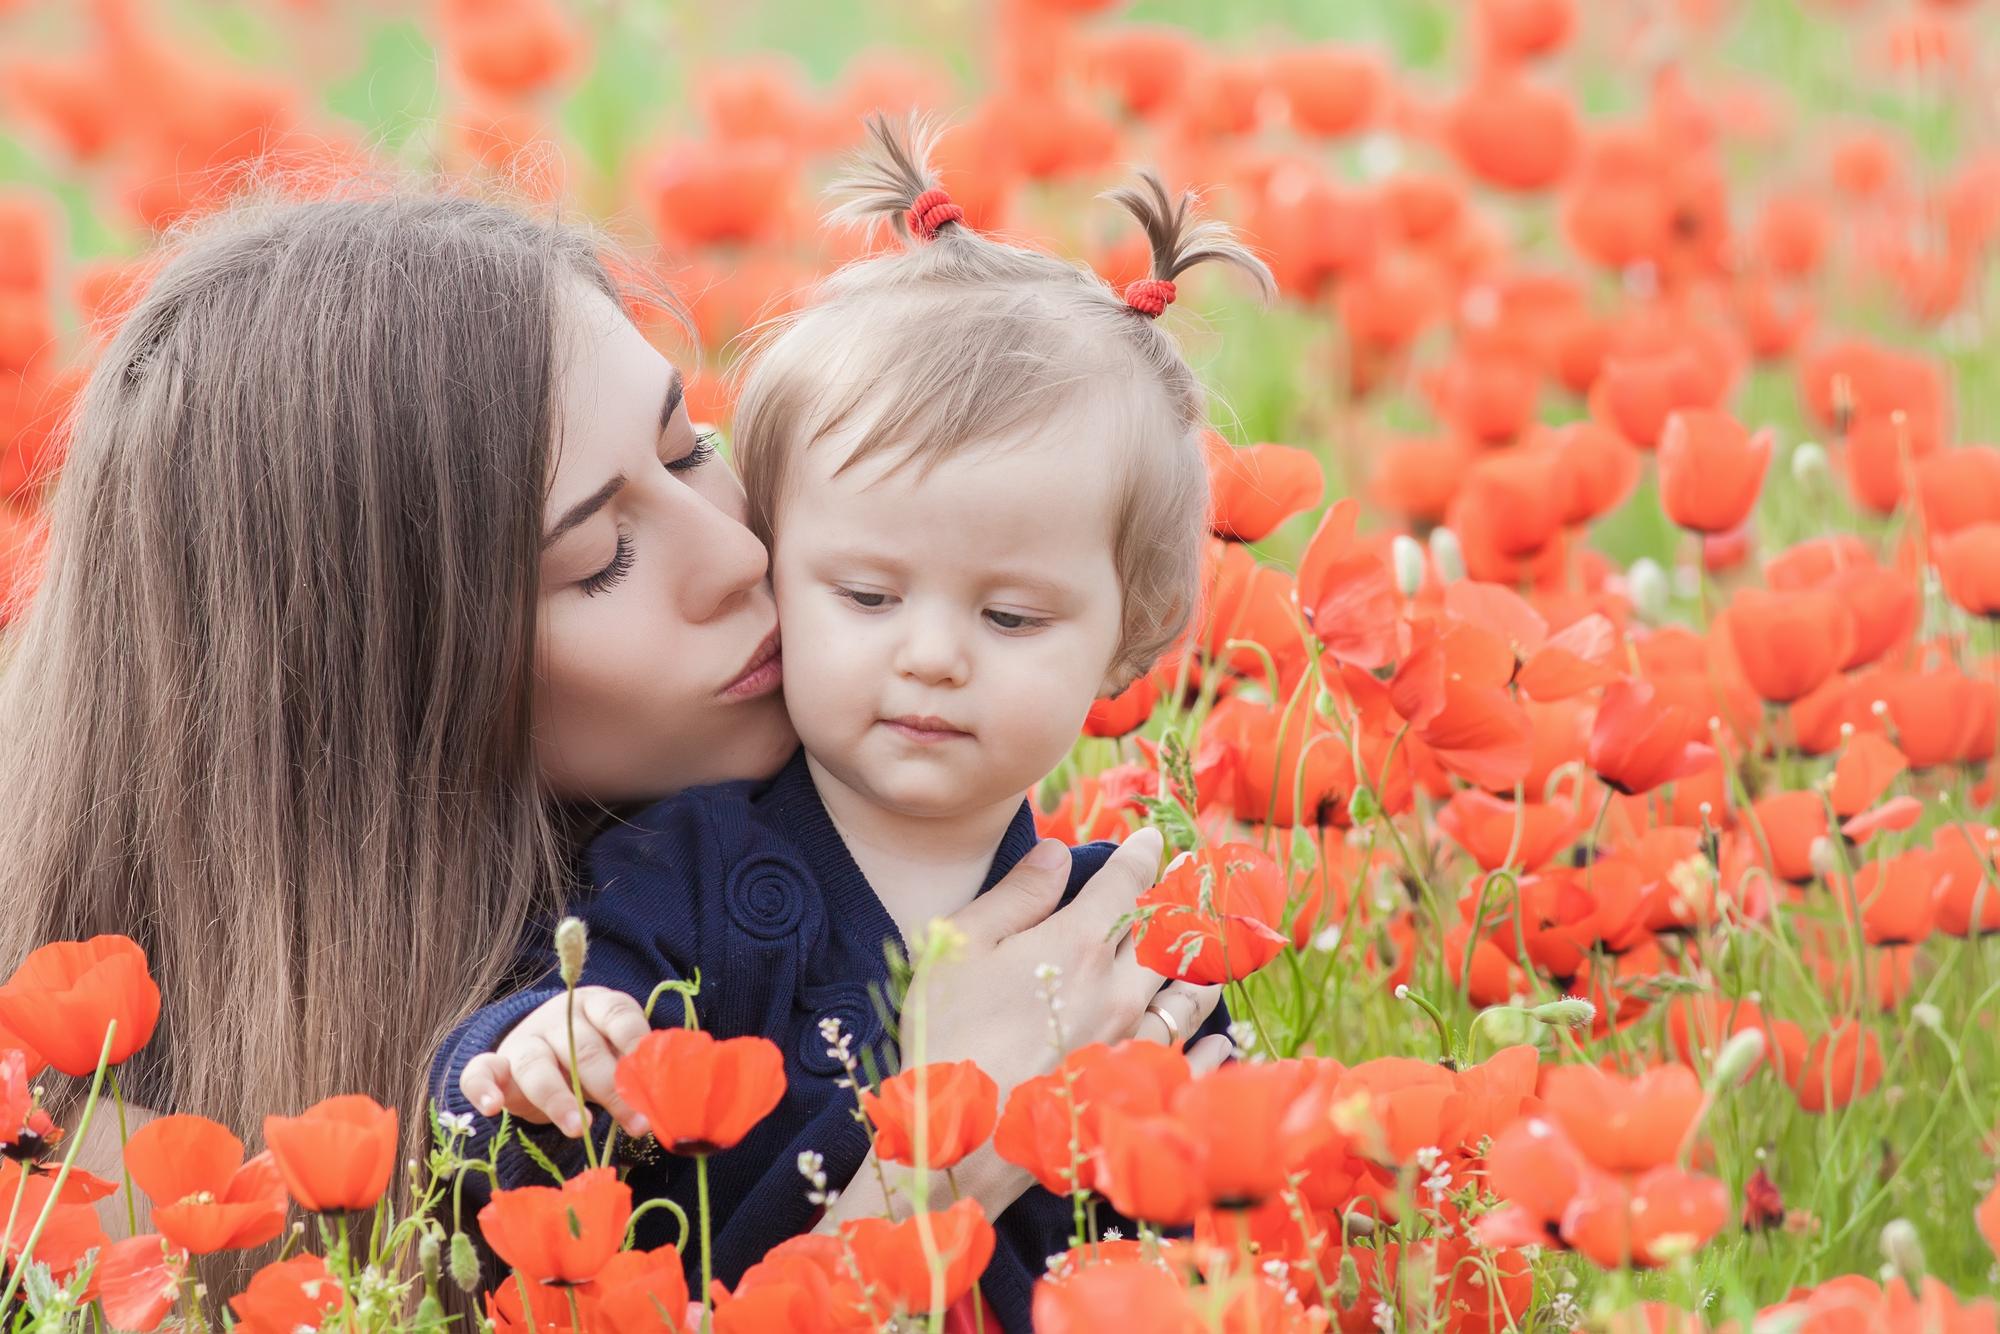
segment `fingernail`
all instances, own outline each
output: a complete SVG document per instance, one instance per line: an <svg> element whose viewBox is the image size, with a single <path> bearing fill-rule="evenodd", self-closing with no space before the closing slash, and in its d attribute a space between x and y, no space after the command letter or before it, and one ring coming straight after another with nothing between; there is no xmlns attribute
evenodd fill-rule
<svg viewBox="0 0 2000 1334"><path fill-rule="evenodd" d="M480 1109L483 1114L489 1117L496 1115L499 1109L497 1100L489 1098L480 1103Z"/></svg>
<svg viewBox="0 0 2000 1334"><path fill-rule="evenodd" d="M1024 859L1027 864L1038 869L1052 870L1067 866L1070 860L1070 853L1067 845L1059 840L1049 839L1038 843Z"/></svg>
<svg viewBox="0 0 2000 1334"><path fill-rule="evenodd" d="M644 1115L633 1115L628 1129L633 1136L643 1136L650 1131L650 1123Z"/></svg>

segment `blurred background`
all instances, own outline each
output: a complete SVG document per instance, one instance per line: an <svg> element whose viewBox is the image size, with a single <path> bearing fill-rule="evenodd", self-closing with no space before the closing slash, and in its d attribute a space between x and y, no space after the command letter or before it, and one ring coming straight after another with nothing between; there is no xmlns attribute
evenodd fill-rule
<svg viewBox="0 0 2000 1334"><path fill-rule="evenodd" d="M1097 194L1142 161L1197 187L1271 259L1285 295L1276 309L1256 310L1226 280L1198 280L1172 317L1217 393L1217 426L1232 442L1288 441L1321 454L1332 494L1365 492L1374 524L1422 529L1446 519L1472 461L1538 427L1604 414L1604 366L1689 345L1725 374L1743 420L1777 427L1782 457L1832 424L1814 418L1809 349L1857 335L1930 357L1949 379L1934 435L1982 438L1999 403L1985 343L1990 241L2000 209L1990 5L1912 0L773 0L0 0L0 486L10 523L31 537L35 500L61 458L60 415L104 326L140 286L153 238L219 204L248 178L306 191L365 173L446 173L597 219L672 285L696 317L698 350L663 321L661 343L694 367L699 410L725 422L732 339L867 242L821 229L819 188L869 110L933 109L952 122L940 165L975 223L1070 253L1122 282L1144 262L1139 238ZM1589 535L1611 563L1685 556L1643 477ZM1745 550L1820 529L1831 511L1887 512L1877 496L1774 487ZM1310 514L1264 544L1282 558L1310 527Z"/></svg>

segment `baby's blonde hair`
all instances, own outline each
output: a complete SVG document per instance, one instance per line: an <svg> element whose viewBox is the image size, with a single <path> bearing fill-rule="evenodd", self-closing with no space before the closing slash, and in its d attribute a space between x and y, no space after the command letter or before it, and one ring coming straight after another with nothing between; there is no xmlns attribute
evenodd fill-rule
<svg viewBox="0 0 2000 1334"><path fill-rule="evenodd" d="M927 162L937 127L922 120L897 125L877 115L868 121L869 143L833 190L846 198L833 217L873 222L885 218L907 244L897 251L848 264L826 279L805 306L754 335L735 415L735 454L749 498L752 526L768 544L797 451L838 430L858 442L842 469L891 449L925 470L971 446L1024 436L1056 414L1073 409L1091 434L1078 445L1122 467L1125 476L1114 516L1114 563L1123 593L1121 633L1109 676L1120 687L1149 669L1182 635L1196 606L1209 495L1201 438L1208 417L1203 389L1170 335L1087 267L989 238L956 220L944 221L925 239L909 230L912 207L938 184ZM1173 200L1157 175L1143 170L1135 184L1108 194L1142 224L1151 245L1151 278L1168 282L1205 260L1227 262L1249 275L1267 300L1273 290L1269 270L1219 222L1196 218L1192 192Z"/></svg>

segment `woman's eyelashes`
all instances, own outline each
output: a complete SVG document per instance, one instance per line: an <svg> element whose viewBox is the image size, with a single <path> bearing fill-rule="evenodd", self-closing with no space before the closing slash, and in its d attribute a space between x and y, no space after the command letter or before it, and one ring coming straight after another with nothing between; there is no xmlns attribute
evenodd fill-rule
<svg viewBox="0 0 2000 1334"><path fill-rule="evenodd" d="M696 432L694 447L686 454L665 464L669 472L680 473L695 471L716 457L718 434L715 430Z"/></svg>
<svg viewBox="0 0 2000 1334"><path fill-rule="evenodd" d="M629 534L621 529L618 534L616 548L612 559L599 571L579 581L579 586L586 596L596 596L621 582L631 570L636 554L633 542Z"/></svg>

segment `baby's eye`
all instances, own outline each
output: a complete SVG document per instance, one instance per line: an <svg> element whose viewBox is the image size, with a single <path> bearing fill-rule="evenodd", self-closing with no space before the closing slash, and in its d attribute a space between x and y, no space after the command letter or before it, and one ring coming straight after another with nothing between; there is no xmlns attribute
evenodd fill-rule
<svg viewBox="0 0 2000 1334"><path fill-rule="evenodd" d="M1031 616L1020 613L990 609L984 613L990 623L1002 631L1012 633L1023 633L1046 627L1050 622L1049 618Z"/></svg>
<svg viewBox="0 0 2000 1334"><path fill-rule="evenodd" d="M858 607L870 610L880 609L888 605L891 600L890 595L874 591L843 588L838 587L834 590L836 595L848 600Z"/></svg>

